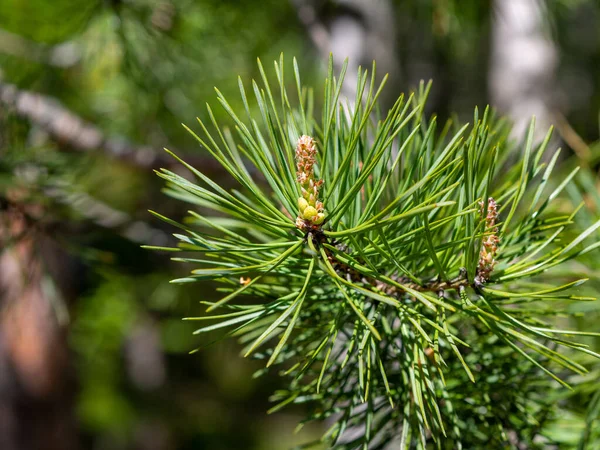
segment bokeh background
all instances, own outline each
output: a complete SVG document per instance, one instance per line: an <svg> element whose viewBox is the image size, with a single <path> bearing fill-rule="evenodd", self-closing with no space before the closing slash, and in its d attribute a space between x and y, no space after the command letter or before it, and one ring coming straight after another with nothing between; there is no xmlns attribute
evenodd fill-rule
<svg viewBox="0 0 600 450"><path fill-rule="evenodd" d="M351 62L345 94L351 95L355 69L376 59L379 76L391 74L382 102L389 103L424 79L434 80L429 109L444 119L454 114L468 121L475 106L494 105L514 123L516 140L535 113L541 135L551 123L556 126L555 145L565 147L561 169L565 173L578 163L584 168L567 190L563 203L565 210L585 201L578 225L585 228L600 216L599 178L600 44L600 5L594 0L1 0L0 5L0 449L140 449L281 450L318 436L323 429L317 424L292 433L303 412L293 408L269 417L269 394L279 387L277 376L252 377L261 365L239 357L239 347L231 340L210 346L191 356L188 352L219 336L193 336L194 325L180 319L204 312L198 301L213 298L212 285L169 285L168 280L183 276L189 268L170 261L167 255L139 248L142 244L169 245L171 229L148 214L149 208L175 218L183 216L185 207L160 194L161 184L151 169L178 166L161 151L167 146L217 179L224 174L181 126L182 122L194 127L195 117L207 118L205 102L215 104L214 85L239 108L237 75L246 81L260 76L255 58L259 57L269 69L282 51L289 63L296 56L305 82L316 86L318 99L330 51L338 68L346 56ZM597 420L588 407L599 391L600 365L585 361L592 371L576 391L560 400L569 404L570 414L557 430L568 449L578 441L586 420ZM598 331L599 307L594 304L569 304L575 318L557 318L579 329ZM600 264L591 259L570 267L561 276L585 273L593 279L587 288L592 294L600 291ZM214 107L217 121L225 112Z"/></svg>

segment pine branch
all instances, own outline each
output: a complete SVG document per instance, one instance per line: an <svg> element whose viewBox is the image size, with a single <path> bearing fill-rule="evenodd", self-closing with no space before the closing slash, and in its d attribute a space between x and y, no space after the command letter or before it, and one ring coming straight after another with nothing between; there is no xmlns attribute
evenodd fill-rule
<svg viewBox="0 0 600 450"><path fill-rule="evenodd" d="M261 86L252 82L259 115L252 118L244 85L240 80L240 91L248 119L242 119L217 90L219 102L235 126L221 129L209 107L214 133L200 121L201 135L189 131L239 185L230 191L187 162L174 157L193 174L194 182L164 168L156 173L167 182L166 193L203 211L191 211L182 224L156 213L157 217L179 229L177 247L158 249L185 253L174 260L196 266L189 275L173 283L191 283L210 279L221 283L222 299L205 303L215 314L187 319L214 323L198 328L197 334L220 331L241 341L244 354L266 362L261 374L278 364L290 387L274 394L272 412L292 403L310 405L309 420L336 419L322 439L329 446L349 449L382 448L399 435L402 447L426 448L429 444L445 442L454 447L477 448L482 436L494 436L492 444L499 448L513 439L532 444L537 432L536 413L551 407L544 395L553 381L567 387L562 371L584 374L587 369L571 356L579 353L599 357L585 345L562 336L588 333L554 329L550 321L557 312L543 307L547 301L589 300L569 291L587 280L539 282L543 272L600 248L600 242L580 246L600 230L600 220L568 240L562 232L572 226L574 214L554 215L550 209L577 171L558 181L551 177L558 155L546 166L543 156L552 136L550 131L540 145L534 145L535 121L531 122L520 161L510 163L509 128L488 109L475 112L472 126L447 123L439 130L436 120L422 115L430 86L422 84L414 95L399 98L386 115L373 119L383 87L359 68L355 103L350 107L340 100L346 65L336 77L330 60L320 121L313 116L312 92L301 85L299 70L294 60L295 94L285 89L283 57L275 64L276 92L260 64ZM251 174L254 169L265 177L259 184ZM362 433L344 433L354 427L361 427ZM508 392L498 399L496 392Z"/></svg>
<svg viewBox="0 0 600 450"><path fill-rule="evenodd" d="M373 287L378 291L385 293L387 295L398 298L402 298L406 293L396 286L364 275L340 259L341 258L331 251L332 246L348 257L354 252L346 246L335 242L328 239L321 229L308 232L305 239L312 239L315 247L322 246L326 255L328 260L338 275L350 282L359 282ZM450 280L444 281L438 278L421 283L415 283L411 278L395 273L388 277L395 282L417 292L431 292L436 293L440 298L444 296L445 291L459 291L467 287L479 289L482 287L482 282L477 279L470 283L467 277L467 273L465 268L461 268L458 276ZM364 266L365 262L359 258L355 261Z"/></svg>

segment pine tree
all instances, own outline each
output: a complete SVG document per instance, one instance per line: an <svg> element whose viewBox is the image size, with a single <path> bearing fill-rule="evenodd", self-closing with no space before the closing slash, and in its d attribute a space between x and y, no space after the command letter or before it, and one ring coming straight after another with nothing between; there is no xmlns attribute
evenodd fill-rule
<svg viewBox="0 0 600 450"><path fill-rule="evenodd" d="M319 120L312 91L303 85L294 59L292 89L287 89L283 57L275 65L275 80L270 80L259 61L261 84L252 81L252 91L261 115L252 117L245 85L238 81L245 111L236 112L217 90L218 101L230 117L231 127L219 125L209 105L210 124L199 121L201 135L187 129L229 174L237 187L229 190L180 159L195 181L164 169L157 173L167 182L165 193L194 207L181 223L153 213L179 229L177 248L149 247L164 251L185 252L187 256L173 259L196 266L190 275L173 283L219 282L223 297L215 302L202 301L213 314L186 319L213 323L197 329L198 334L219 330L243 344L243 355L265 361L259 375L273 369L288 380L286 389L274 392L272 413L290 404L305 404L310 412L305 421L326 421L330 426L321 439L327 446L343 449L379 449L398 441L401 448L555 448L544 427L560 411L555 393L569 373L584 374L588 370L575 360L577 354L600 356L566 335L598 334L557 329L553 324L552 303L583 299L575 288L587 280L578 278L559 285L543 275L547 270L599 248L600 242L583 245L600 226L599 220L570 239L565 239L578 210L557 213L552 206L577 173L577 168L555 183L551 176L560 152L545 157L552 130L539 145L534 142L535 119L531 122L525 143L517 151L507 137L511 127L490 110L475 111L472 124L437 123L436 117L425 117L424 108L430 85L422 83L414 94L400 97L385 115L377 106L386 80L377 86L375 72L360 69L354 102L339 99L346 68L336 77L330 61Z"/></svg>

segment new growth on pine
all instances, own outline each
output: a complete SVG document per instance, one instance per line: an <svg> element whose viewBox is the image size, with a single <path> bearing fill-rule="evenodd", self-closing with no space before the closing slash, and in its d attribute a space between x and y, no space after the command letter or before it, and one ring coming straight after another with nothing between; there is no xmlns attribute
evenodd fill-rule
<svg viewBox="0 0 600 450"><path fill-rule="evenodd" d="M490 275L496 263L495 257L498 250L498 245L500 241L499 237L497 236L498 230L496 223L498 219L498 213L496 201L490 197L487 203L487 211L484 211L484 202L480 201L481 213L485 220L485 226L489 233L483 240L477 270L477 275L475 281L480 284L485 283L490 277Z"/></svg>
<svg viewBox="0 0 600 450"><path fill-rule="evenodd" d="M275 65L274 82L260 64L261 83L252 81L253 101L239 81L243 110L237 112L217 90L217 101L230 117L230 124L218 124L210 106L207 111L208 123L199 119L200 134L188 129L197 141L224 167L236 187L228 190L199 169L181 161L195 179L191 180L165 169L157 172L166 182L165 192L193 207L181 222L153 213L181 231L173 235L179 245L157 250L183 253L175 259L192 267L191 273L173 283L218 282L216 295L201 300L211 313L185 319L207 324L198 328L201 348L218 338L235 337L242 346L242 354L265 362L258 375L274 370L286 380L287 387L274 392L272 413L290 404L306 405L307 421L322 421L329 425L320 442L336 449L379 449L395 442L402 448L511 448L516 439L522 448L554 448L546 426L559 412L559 405L547 392L567 385L567 374L588 372L577 360L577 354L599 355L554 326L553 317L564 302L587 300L575 290L585 279L546 277L547 271L600 247L598 242L586 243L600 226L599 221L569 239L564 237L576 211L566 214L554 206L577 170L558 180L551 176L559 153L545 159L552 131L539 143L534 142L534 119L523 144L509 140L510 127L487 108L482 115L476 109L472 124L438 123L436 117L425 117L424 106L431 85L422 83L412 95L400 97L385 115L377 102L386 80L376 86L375 64L370 75L360 68L354 106L339 99L346 67L335 77L331 60L322 100L315 101L312 90L303 86L295 59L291 83L285 78L283 56Z"/></svg>
<svg viewBox="0 0 600 450"><path fill-rule="evenodd" d="M322 179L316 180L314 176L314 167L316 163L316 154L317 152L315 140L309 136L303 135L298 140L296 147L295 154L297 170L297 180L300 185L301 196L298 199L298 203L299 213L296 222L296 226L303 231L308 231L322 224L325 218L323 203L319 199L319 189L323 183Z"/></svg>

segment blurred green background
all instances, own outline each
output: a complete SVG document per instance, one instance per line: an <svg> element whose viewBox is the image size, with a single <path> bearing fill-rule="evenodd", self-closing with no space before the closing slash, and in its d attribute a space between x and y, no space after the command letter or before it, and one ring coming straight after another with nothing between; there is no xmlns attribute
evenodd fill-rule
<svg viewBox="0 0 600 450"><path fill-rule="evenodd" d="M243 107L238 92L237 75L246 82L260 76L255 58L259 57L268 68L281 52L298 60L304 81L315 86L317 102L330 50L337 66L348 55L351 67L377 60L379 76L391 72L383 103L389 103L424 79L434 79L429 109L443 117L471 118L474 105L494 104L515 123L516 136L533 113L542 127L557 124L556 145L565 148L561 171L582 163L584 168L569 188L563 204L566 211L585 201L586 207L578 216L582 228L600 217L599 177L600 43L600 6L593 0L473 0L339 1L235 0L1 0L0 17L0 449L54 449L233 449L282 450L319 435L323 431L317 424L292 434L303 411L291 409L268 417L268 396L279 386L277 377L252 377L261 365L241 358L235 342L214 344L192 356L187 353L217 336L194 337L194 326L180 318L203 314L199 301L212 299L212 285L184 287L167 284L188 269L170 262L166 255L141 249L140 244L168 245L170 229L146 212L150 208L175 218L183 216L183 206L160 194L161 183L151 170L166 165L178 168L160 149L167 146L226 184L225 176L180 124L195 126L195 117L208 118L204 102L212 103L218 121L226 116L214 100L214 85L238 108ZM573 412L557 428L567 448L579 439L585 419L596 420L587 408L598 387L599 364L567 402ZM562 320L581 329L598 331L599 307L592 303L568 306L581 317ZM586 289L598 293L600 266L592 257L568 270L595 278Z"/></svg>

